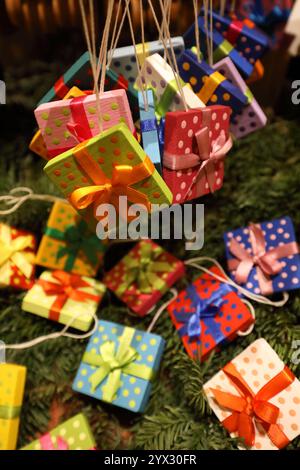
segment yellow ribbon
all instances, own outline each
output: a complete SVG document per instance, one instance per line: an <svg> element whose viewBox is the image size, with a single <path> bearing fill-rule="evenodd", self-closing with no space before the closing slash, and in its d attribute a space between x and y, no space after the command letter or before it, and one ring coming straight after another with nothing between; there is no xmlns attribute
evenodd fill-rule
<svg viewBox="0 0 300 470"><path fill-rule="evenodd" d="M215 91L222 82L226 80L226 78L217 71L216 71L206 78L204 85L201 89L197 94L197 95L201 101L205 104L208 102Z"/></svg>
<svg viewBox="0 0 300 470"><path fill-rule="evenodd" d="M22 273L26 278L30 278L33 268L34 257L33 253L27 253L24 251L32 245L32 236L20 236L13 240L12 237L12 229L8 226L3 224L0 228L0 282L8 282L12 273L11 270L12 265L15 265Z"/></svg>
<svg viewBox="0 0 300 470"><path fill-rule="evenodd" d="M150 50L149 43L147 42L143 44L138 44L136 47L136 52L140 66L142 67L144 63L146 58L148 57L150 53Z"/></svg>

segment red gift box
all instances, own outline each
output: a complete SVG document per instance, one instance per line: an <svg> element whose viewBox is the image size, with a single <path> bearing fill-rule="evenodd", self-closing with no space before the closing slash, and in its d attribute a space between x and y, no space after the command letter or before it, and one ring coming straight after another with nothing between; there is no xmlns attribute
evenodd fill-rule
<svg viewBox="0 0 300 470"><path fill-rule="evenodd" d="M176 258L156 244L151 240L142 240L110 271L104 277L103 283L111 290L134 312L140 316L145 316L149 311L169 289L175 282L183 276L185 272L184 263Z"/></svg>
<svg viewBox="0 0 300 470"><path fill-rule="evenodd" d="M231 138L229 134L229 128L231 108L220 105L216 105L203 108L186 111L171 112L166 114L165 127L165 140L163 160L163 177L173 194L173 203L182 203L215 191L222 187L224 176L224 157L231 147Z"/></svg>
<svg viewBox="0 0 300 470"><path fill-rule="evenodd" d="M169 305L167 309L173 322L181 337L185 348L191 358L200 358L205 359L210 352L223 344L233 340L237 335L240 330L246 330L250 325L254 323L254 319L248 308L232 288L228 284L217 281L214 277L208 274L203 274L192 284L185 290L179 293L178 297ZM223 278L221 271L217 267L213 267L209 270Z"/></svg>

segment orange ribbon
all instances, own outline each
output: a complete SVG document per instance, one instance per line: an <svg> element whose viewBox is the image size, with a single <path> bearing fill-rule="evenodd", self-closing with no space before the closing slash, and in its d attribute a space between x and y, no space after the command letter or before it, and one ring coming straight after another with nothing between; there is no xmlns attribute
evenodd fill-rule
<svg viewBox="0 0 300 470"><path fill-rule="evenodd" d="M72 274L57 270L51 273L53 278L59 282L57 283L40 279L37 284L41 285L46 295L52 296L55 295L57 297L50 309L49 315L49 319L59 322L59 318L61 310L69 298L78 302L84 302L88 300L99 301L101 297L81 291L78 289L91 286L78 275Z"/></svg>
<svg viewBox="0 0 300 470"><path fill-rule="evenodd" d="M261 425L274 445L280 449L289 444L289 439L276 423L279 415L280 409L268 401L290 385L295 379L294 375L287 366L267 383L255 394L248 385L237 370L233 363L229 363L222 369L240 394L240 397L217 389L211 389L211 390L218 405L231 411L233 413L221 422L228 431L237 433L238 437L244 439L245 445L249 447L253 446L255 442L255 430L254 421Z"/></svg>
<svg viewBox="0 0 300 470"><path fill-rule="evenodd" d="M111 179L109 179L100 167L93 159L85 147L86 143L81 143L73 150L73 154L77 162L92 181L93 185L74 190L70 196L70 203L77 209L85 209L91 205L94 207L94 213L96 217L97 207L101 204L109 203L113 204L117 211L119 210L119 196L126 196L131 203L143 204L149 213L151 210L151 204L147 195L131 187L135 184L152 175L155 169L154 165L148 156L139 165L133 166L122 164L114 166Z"/></svg>

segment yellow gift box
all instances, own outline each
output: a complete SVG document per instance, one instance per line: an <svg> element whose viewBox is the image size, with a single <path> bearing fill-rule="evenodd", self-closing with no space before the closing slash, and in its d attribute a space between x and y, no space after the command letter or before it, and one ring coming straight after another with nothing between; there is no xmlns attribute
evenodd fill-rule
<svg viewBox="0 0 300 470"><path fill-rule="evenodd" d="M0 450L15 450L17 442L19 426L21 406L22 405L26 375L26 368L22 366L11 364L1 363L0 366Z"/></svg>

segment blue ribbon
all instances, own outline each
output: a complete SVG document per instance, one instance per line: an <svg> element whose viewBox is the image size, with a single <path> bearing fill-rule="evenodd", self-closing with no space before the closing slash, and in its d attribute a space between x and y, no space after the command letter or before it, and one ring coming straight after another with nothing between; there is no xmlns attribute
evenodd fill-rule
<svg viewBox="0 0 300 470"><path fill-rule="evenodd" d="M146 132L155 131L157 130L157 122L155 118L151 118L153 119L147 119L140 122L140 126L141 130L142 133Z"/></svg>
<svg viewBox="0 0 300 470"><path fill-rule="evenodd" d="M160 152L163 157L164 147L165 127L165 118L161 118L161 119L157 127L159 144L160 148Z"/></svg>
<svg viewBox="0 0 300 470"><path fill-rule="evenodd" d="M201 340L201 335L202 329L200 320L203 320L209 333L214 339L217 344L224 342L226 338L220 328L220 324L215 321L215 317L224 303L224 296L232 291L232 288L227 284L221 283L220 288L212 293L210 297L206 299L202 299L199 295L194 285L190 285L187 289L187 296L191 299L193 307L195 308L195 312L188 312L184 309L174 311L174 314L178 322L183 323L179 330L180 336L188 336L190 342L195 341L200 344Z"/></svg>

